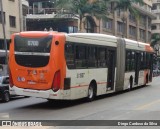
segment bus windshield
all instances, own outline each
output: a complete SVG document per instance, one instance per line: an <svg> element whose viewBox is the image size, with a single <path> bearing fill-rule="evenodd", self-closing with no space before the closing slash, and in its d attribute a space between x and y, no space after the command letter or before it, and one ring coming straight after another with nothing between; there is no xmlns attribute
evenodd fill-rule
<svg viewBox="0 0 160 129"><path fill-rule="evenodd" d="M33 52L37 53L35 52L46 53L50 53L52 38L52 36L50 36L39 38L34 38L22 37L18 35L16 36L15 37L15 41L14 39L15 45L15 51L18 52Z"/></svg>

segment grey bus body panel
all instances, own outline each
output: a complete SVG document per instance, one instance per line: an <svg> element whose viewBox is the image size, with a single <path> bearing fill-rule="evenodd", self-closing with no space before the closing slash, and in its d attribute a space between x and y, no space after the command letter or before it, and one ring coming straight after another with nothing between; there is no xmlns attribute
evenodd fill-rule
<svg viewBox="0 0 160 129"><path fill-rule="evenodd" d="M122 91L124 86L125 69L125 64L126 50L126 45L125 40L121 38L117 38L117 65L116 78L115 91Z"/></svg>

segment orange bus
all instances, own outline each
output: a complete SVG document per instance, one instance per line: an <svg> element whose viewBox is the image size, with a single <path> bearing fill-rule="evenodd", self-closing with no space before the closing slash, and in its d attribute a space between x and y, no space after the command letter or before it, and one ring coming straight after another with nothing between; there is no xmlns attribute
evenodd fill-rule
<svg viewBox="0 0 160 129"><path fill-rule="evenodd" d="M145 85L152 81L152 77L153 65L152 66L153 58L153 50L149 44L135 41L131 40L103 34L83 33L78 33L70 34L54 32L42 32L32 31L30 32L24 32L16 33L11 36L9 59L10 85L14 90L17 95L29 96L42 97L40 98L53 99L70 100L77 99L87 97L90 101L94 99L95 96L101 95L129 89L143 85Z"/></svg>

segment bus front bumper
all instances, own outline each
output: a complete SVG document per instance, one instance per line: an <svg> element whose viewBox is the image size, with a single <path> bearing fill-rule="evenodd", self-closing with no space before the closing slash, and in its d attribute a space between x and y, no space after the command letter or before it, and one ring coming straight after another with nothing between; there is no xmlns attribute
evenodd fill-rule
<svg viewBox="0 0 160 129"><path fill-rule="evenodd" d="M12 87L12 88L14 91L16 95L29 96L40 98L53 99L62 99L61 96L62 98L61 91L60 90L56 92L54 92L50 89L51 90L39 90L27 89L19 88L15 86Z"/></svg>

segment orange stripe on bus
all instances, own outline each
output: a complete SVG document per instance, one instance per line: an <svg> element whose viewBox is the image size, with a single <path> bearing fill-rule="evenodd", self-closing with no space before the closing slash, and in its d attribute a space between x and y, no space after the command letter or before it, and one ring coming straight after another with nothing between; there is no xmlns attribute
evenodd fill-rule
<svg viewBox="0 0 160 129"><path fill-rule="evenodd" d="M89 83L88 85L83 85L73 86L70 88L77 88L89 86ZM107 82L99 82L96 84L107 84Z"/></svg>
<svg viewBox="0 0 160 129"><path fill-rule="evenodd" d="M89 86L90 85L81 85L77 86L73 86L70 88L76 88Z"/></svg>
<svg viewBox="0 0 160 129"><path fill-rule="evenodd" d="M153 52L154 51L152 47L149 45L145 45L145 50L148 52Z"/></svg>

